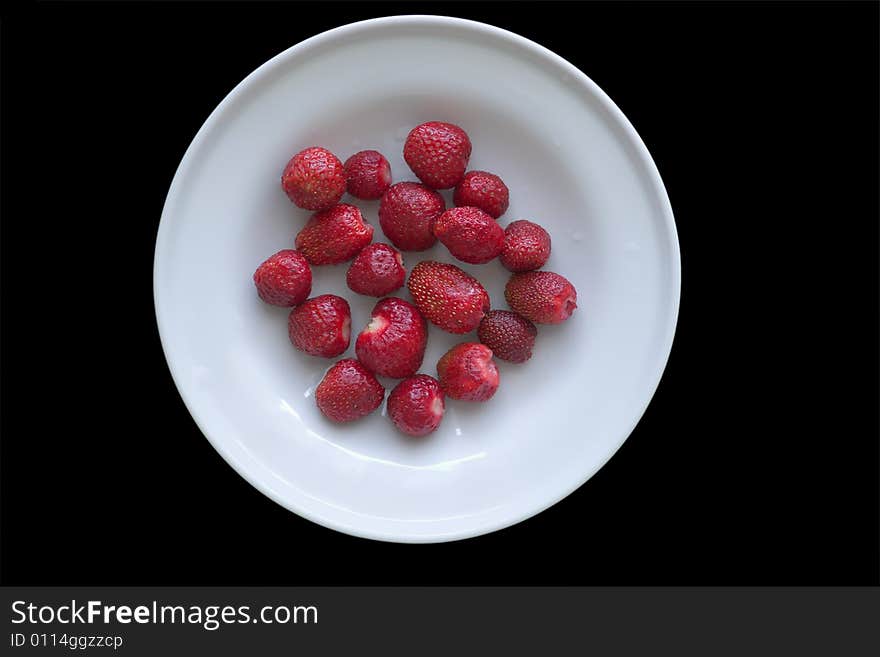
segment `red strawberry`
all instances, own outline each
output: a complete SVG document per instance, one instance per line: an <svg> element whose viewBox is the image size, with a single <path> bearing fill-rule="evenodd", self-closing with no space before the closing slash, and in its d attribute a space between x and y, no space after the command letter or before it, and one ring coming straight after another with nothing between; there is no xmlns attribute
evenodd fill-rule
<svg viewBox="0 0 880 657"><path fill-rule="evenodd" d="M577 306L577 294L573 285L561 275L546 270L513 274L505 287L505 298L511 308L533 322L547 324L558 324L569 318Z"/></svg>
<svg viewBox="0 0 880 657"><path fill-rule="evenodd" d="M418 308L427 319L444 330L456 334L462 334L474 330L490 307L489 295L480 283L473 277L454 265L432 261L422 261L413 268L408 283L408 289Z"/></svg>
<svg viewBox="0 0 880 657"><path fill-rule="evenodd" d="M493 310L486 315L481 322L478 329L478 336L480 341L492 350L493 354L497 358L515 363L523 363L531 358L537 332L535 325L529 320L514 312L501 310Z"/></svg>
<svg viewBox="0 0 880 657"><path fill-rule="evenodd" d="M431 376L420 374L401 381L390 393L387 404L388 415L399 430L410 436L423 436L432 432L440 425L445 409L444 394L438 381Z"/></svg>
<svg viewBox="0 0 880 657"><path fill-rule="evenodd" d="M353 261L347 272L346 279L348 287L353 291L359 294L378 297L385 296L402 287L405 281L406 271L403 265L403 259L400 253L385 243L373 243L364 248Z"/></svg>
<svg viewBox="0 0 880 657"><path fill-rule="evenodd" d="M379 199L391 184L391 170L389 162L382 154L374 150L364 150L353 155L345 162L344 167L347 178L347 191L353 196L360 199L369 200Z"/></svg>
<svg viewBox="0 0 880 657"><path fill-rule="evenodd" d="M287 249L278 252L263 262L254 273L253 278L259 297L267 303L278 306L290 307L302 303L308 296L311 290L312 282L312 275L308 262L302 254L292 249Z"/></svg>
<svg viewBox="0 0 880 657"><path fill-rule="evenodd" d="M309 299L292 310L288 319L288 329L290 340L296 348L311 355L325 357L335 357L344 352L349 346L351 321L350 307L346 300L338 296L326 294Z"/></svg>
<svg viewBox="0 0 880 657"><path fill-rule="evenodd" d="M358 358L365 367L378 375L393 378L403 378L413 375L419 368L422 362L427 342L427 327L424 319L417 308L408 302L391 296L378 302L372 312L371 321L358 336L355 349Z"/></svg>
<svg viewBox="0 0 880 657"><path fill-rule="evenodd" d="M490 215L475 207L455 207L444 212L436 221L434 227L434 234L448 249L453 256L459 260L473 264L482 264L490 261L500 254L504 243L504 231Z"/></svg>
<svg viewBox="0 0 880 657"><path fill-rule="evenodd" d="M475 343L462 343L452 348L439 359L437 366L440 384L446 395L454 399L469 401L486 401L494 395L499 385L499 372L492 358L493 352L483 344Z"/></svg>
<svg viewBox="0 0 880 657"><path fill-rule="evenodd" d="M537 224L523 219L510 223L505 230L504 243L500 258L502 265L509 270L515 272L520 272L538 269L544 265L549 257L551 249L551 239L547 231Z"/></svg>
<svg viewBox="0 0 880 657"><path fill-rule="evenodd" d="M507 211L509 203L509 190L500 177L494 174L483 171L471 171L466 173L463 179L456 187L454 193L454 202L456 206L470 206L479 208L496 219Z"/></svg>
<svg viewBox="0 0 880 657"><path fill-rule="evenodd" d="M291 200L299 207L313 211L326 209L338 203L346 188L346 177L343 164L332 152L320 147L310 147L294 155L283 171L281 179L283 189Z"/></svg>
<svg viewBox="0 0 880 657"><path fill-rule="evenodd" d="M418 126L409 133L404 146L404 159L419 179L428 186L437 189L447 189L456 186L464 176L472 148L469 138L463 129L453 124L440 122L428 122Z"/></svg>
<svg viewBox="0 0 880 657"><path fill-rule="evenodd" d="M348 204L339 204L313 215L297 235L294 243L312 265L338 264L351 259L372 240L373 227L365 222L359 208Z"/></svg>
<svg viewBox="0 0 880 657"><path fill-rule="evenodd" d="M383 195L378 212L381 228L390 241L398 248L405 251L422 251L431 247L436 241L433 231L434 222L445 210L445 201L437 192L419 183L401 182L391 186Z"/></svg>
<svg viewBox="0 0 880 657"><path fill-rule="evenodd" d="M384 397L384 389L372 373L367 370L355 359L343 359L334 364L327 372L315 390L315 400L320 411L328 418L336 422L349 422L370 414L380 406Z"/></svg>

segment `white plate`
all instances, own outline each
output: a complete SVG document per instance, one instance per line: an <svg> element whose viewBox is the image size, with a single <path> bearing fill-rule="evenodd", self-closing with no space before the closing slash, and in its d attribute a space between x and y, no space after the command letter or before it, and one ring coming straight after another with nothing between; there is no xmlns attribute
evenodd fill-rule
<svg viewBox="0 0 880 657"><path fill-rule="evenodd" d="M667 360L676 324L680 285L679 251L671 208L657 169L637 133L613 102L581 72L546 49L517 35L480 23L442 17L406 16L365 21L325 32L283 52L253 72L220 103L193 140L172 182L159 228L154 265L154 291L158 327L171 372L188 409L210 442L243 477L276 502L317 523L354 535L390 541L435 542L475 536L522 521L565 497L592 476L623 443L648 405ZM290 346L286 328L287 310L260 303L250 277L263 258L291 244L309 214L292 206L280 188L280 172L294 152L311 145L325 145L343 160L357 150L376 147L390 159L395 181L416 179L402 159L403 138L412 127L427 120L451 121L465 128L474 144L470 167L499 173L511 189L511 205L501 224L525 217L548 228L554 244L547 268L569 277L579 292L579 307L572 319L559 326L541 326L533 359L522 366L499 362L502 385L486 405L451 401L440 429L424 440L405 439L381 412L349 425L334 425L320 416L311 393L332 361L305 356ZM344 266L315 268L313 294L336 293L351 301L354 336L367 321L375 300L348 291ZM496 261L483 266L462 266L485 283L495 308L504 308L503 287L508 274ZM434 375L436 360L452 345L475 336L456 337L432 327L422 371ZM427 253L404 253L408 271L422 258L455 262L440 243ZM375 203L357 202L382 242Z"/></svg>

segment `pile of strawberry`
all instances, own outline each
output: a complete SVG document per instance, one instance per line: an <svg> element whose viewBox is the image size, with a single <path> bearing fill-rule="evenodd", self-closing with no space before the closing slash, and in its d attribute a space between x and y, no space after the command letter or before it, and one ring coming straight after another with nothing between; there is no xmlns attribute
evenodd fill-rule
<svg viewBox="0 0 880 657"><path fill-rule="evenodd" d="M325 148L312 147L295 154L283 171L281 183L292 203L315 212L295 238L296 249L277 252L258 267L253 277L260 298L267 303L293 308L288 319L289 338L297 349L317 357L336 358L350 346L351 310L346 300L331 293L310 298L312 283L311 267L352 261L345 280L354 293L382 298L374 307L370 321L355 340L356 359L341 359L328 370L315 392L317 407L331 420L349 423L379 408L386 393L376 376L402 379L388 396L387 413L398 429L412 436L426 435L439 427L445 408L445 398L483 402L494 396L500 377L492 356L518 364L530 359L537 334L535 323L554 324L567 320L576 307L577 293L569 281L554 272L538 271L550 257L551 237L541 226L526 220L513 221L503 230L496 221L508 208L509 190L499 176L483 171L466 171L472 147L468 135L457 125L430 121L411 130L404 145L404 159L421 182L391 183L391 168L385 156L371 149L357 153L343 163ZM455 265L426 260L415 265L407 281L401 251L425 251L439 240L457 260L480 265L496 258L513 273L505 287L505 299L512 310L490 310L490 297L479 281ZM419 372L428 338L426 319L447 332L464 335L476 329L479 342L464 342L450 349L437 363L437 379ZM356 206L339 202L344 192L359 199L380 199L379 224L392 245L372 242L373 230ZM447 210L443 197L435 190L454 188L454 207ZM413 302L389 296L406 283Z"/></svg>

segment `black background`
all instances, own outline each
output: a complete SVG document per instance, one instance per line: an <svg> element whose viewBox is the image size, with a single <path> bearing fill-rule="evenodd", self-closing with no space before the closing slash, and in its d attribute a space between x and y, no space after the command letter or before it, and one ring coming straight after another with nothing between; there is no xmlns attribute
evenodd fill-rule
<svg viewBox="0 0 880 657"><path fill-rule="evenodd" d="M419 4L42 4L3 13L2 374L2 581L18 584L878 584L878 166L878 5L874 3ZM162 356L153 313L151 281L154 240L165 195L180 158L206 116L238 81L272 55L315 33L353 20L396 13L436 13L484 20L540 42L581 68L613 98L637 128L658 164L675 209L683 262L681 315L672 356L656 396L638 427L616 456L579 491L533 519L485 537L441 545L392 545L349 537L304 521L264 497L227 466L200 433L177 394Z"/></svg>

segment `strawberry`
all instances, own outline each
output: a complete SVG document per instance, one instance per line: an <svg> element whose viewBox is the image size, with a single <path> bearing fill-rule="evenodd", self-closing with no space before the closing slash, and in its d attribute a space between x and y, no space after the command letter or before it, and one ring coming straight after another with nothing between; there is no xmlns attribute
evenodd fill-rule
<svg viewBox="0 0 880 657"><path fill-rule="evenodd" d="M385 296L402 287L405 281L406 271L403 265L403 259L400 253L385 243L373 243L365 247L355 258L347 271L346 278L348 287L353 291L359 294L378 297Z"/></svg>
<svg viewBox="0 0 880 657"><path fill-rule="evenodd" d="M365 222L359 208L348 204L338 204L328 209L314 214L296 236L295 245L312 265L338 264L351 259L372 240L373 227Z"/></svg>
<svg viewBox="0 0 880 657"><path fill-rule="evenodd" d="M309 299L292 310L288 319L289 338L296 348L310 355L330 358L340 355L348 348L350 341L351 316L349 304L344 298L328 294Z"/></svg>
<svg viewBox="0 0 880 657"><path fill-rule="evenodd" d="M477 334L480 341L492 350L493 354L497 358L515 363L523 363L531 358L537 332L535 325L529 320L514 312L501 310L492 310L484 317L479 326Z"/></svg>
<svg viewBox="0 0 880 657"><path fill-rule="evenodd" d="M292 202L301 208L314 211L326 209L338 203L346 188L346 176L343 164L332 152L320 147L310 147L294 155L284 169L281 179L282 187Z"/></svg>
<svg viewBox="0 0 880 657"><path fill-rule="evenodd" d="M292 249L285 249L275 254L266 260L258 267L253 276L253 280L259 296L264 302L278 306L290 307L302 303L310 294L312 283L312 275L308 262L302 254Z"/></svg>
<svg viewBox="0 0 880 657"><path fill-rule="evenodd" d="M428 122L418 126L411 131L406 139L404 147L404 159L419 179L433 189L448 189L456 186L464 176L472 148L468 135L459 127L453 124L440 122Z"/></svg>
<svg viewBox="0 0 880 657"><path fill-rule="evenodd" d="M388 415L399 430L410 436L424 436L434 431L439 426L445 410L444 393L438 381L431 376L420 374L401 381L389 395L387 405Z"/></svg>
<svg viewBox="0 0 880 657"><path fill-rule="evenodd" d="M378 212L381 228L390 241L398 248L405 251L422 251L431 247L436 241L433 231L434 222L443 212L446 206L443 197L438 193L422 184L410 182L403 182L392 185L383 195Z"/></svg>
<svg viewBox="0 0 880 657"><path fill-rule="evenodd" d="M499 372L492 358L493 351L481 343L461 343L452 348L441 357L437 365L440 384L445 394L454 399L469 401L486 401L494 395L499 385Z"/></svg>
<svg viewBox="0 0 880 657"><path fill-rule="evenodd" d="M424 319L417 308L408 302L398 298L392 297L379 301L372 310L371 320L357 337L355 349L358 359L369 370L380 376L395 378L404 378L415 374L422 362L427 342L427 327Z"/></svg>
<svg viewBox="0 0 880 657"><path fill-rule="evenodd" d="M347 191L354 197L365 200L379 199L391 184L391 169L388 161L380 152L373 150L364 150L353 155L345 162L344 167L347 179Z"/></svg>
<svg viewBox="0 0 880 657"><path fill-rule="evenodd" d="M422 261L413 268L408 283L408 289L418 308L427 319L444 330L456 334L462 334L474 330L490 307L489 295L478 281L455 265L431 261Z"/></svg>
<svg viewBox="0 0 880 657"><path fill-rule="evenodd" d="M504 231L490 215L475 207L455 207L444 212L436 221L434 227L434 234L448 249L453 256L459 260L473 264L482 264L490 261L501 253L504 242Z"/></svg>
<svg viewBox="0 0 880 657"><path fill-rule="evenodd" d="M561 275L546 271L531 271L533 272L516 273L512 275L505 287L505 297L509 306L514 310L535 323L552 324L560 323L569 318L577 306L577 294L573 285Z"/></svg>
<svg viewBox="0 0 880 657"><path fill-rule="evenodd" d="M505 213L509 205L509 190L500 177L494 174L483 171L469 171L455 188L453 199L456 206L469 206L479 208L496 219Z"/></svg>
<svg viewBox="0 0 880 657"><path fill-rule="evenodd" d="M334 364L325 374L315 391L315 400L320 411L329 419L340 423L353 421L370 414L381 405L385 391L374 375L367 370L355 359L343 359Z"/></svg>
<svg viewBox="0 0 880 657"><path fill-rule="evenodd" d="M544 265L549 257L551 249L551 239L547 231L537 224L524 220L517 220L508 225L504 232L504 242L500 260L504 267L513 272L520 272L538 269Z"/></svg>

